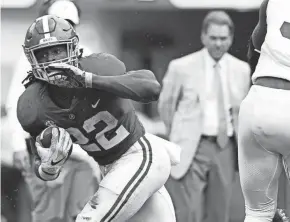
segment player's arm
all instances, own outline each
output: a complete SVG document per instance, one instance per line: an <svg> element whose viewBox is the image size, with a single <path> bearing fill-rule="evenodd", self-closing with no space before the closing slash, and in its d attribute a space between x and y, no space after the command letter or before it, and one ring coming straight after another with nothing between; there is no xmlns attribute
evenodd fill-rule
<svg viewBox="0 0 290 222"><path fill-rule="evenodd" d="M41 167L42 161L41 163L41 158L38 153L37 151L36 142L36 137L31 137L29 138L29 142L31 149L33 158L32 165L32 166L37 177L44 181L49 181L57 179L60 173L60 169L58 172L51 174L53 173L49 173L42 169L44 168Z"/></svg>
<svg viewBox="0 0 290 222"><path fill-rule="evenodd" d="M92 74L92 88L94 88L112 93L120 97L130 99L141 102L149 102L158 100L161 88L160 84L159 84L154 75L151 71L147 70L139 70L135 71L131 71L119 76L101 76L96 74Z"/></svg>
<svg viewBox="0 0 290 222"><path fill-rule="evenodd" d="M17 107L17 117L20 124L25 131L31 135L30 142L31 151L34 160L32 164L36 174L39 178L45 181L54 180L58 177L61 169L63 165L69 157L71 153L72 149L72 142L69 134L63 129L54 127L51 134L50 144L45 148L42 147L41 142L39 142L39 134L40 136L44 127L41 121L38 120L38 108L35 104L37 103L31 103L30 94L26 91L19 99Z"/></svg>
<svg viewBox="0 0 290 222"><path fill-rule="evenodd" d="M259 20L250 38L249 43L248 52L247 54L248 60L252 70L255 70L256 65L257 65L260 54L261 47L265 39L265 38L267 31L267 22L266 20L267 16L266 14L268 2L270 0L264 0L261 5L260 7L259 14Z"/></svg>
<svg viewBox="0 0 290 222"><path fill-rule="evenodd" d="M35 136L35 135L30 138L30 144L33 157L34 161L33 162L33 166L36 176L43 180L48 181L55 180L59 175L63 166L72 153L72 142L69 133L65 130L61 128L57 127L53 127L51 135L50 147L44 148L41 143L41 135Z"/></svg>
<svg viewBox="0 0 290 222"><path fill-rule="evenodd" d="M114 56L106 53L101 53L97 54L94 54L88 58L83 63L83 66L93 66L93 68L84 71L76 67L65 64L51 64L48 68L63 71L72 78L72 75L84 82L85 87L89 88L93 88L109 92L115 95L123 98L130 99L141 102L147 102L156 101L159 97L161 87L156 78L153 72L146 70L142 70L132 71L126 72L126 68L123 62ZM89 61L92 64L88 64Z"/></svg>

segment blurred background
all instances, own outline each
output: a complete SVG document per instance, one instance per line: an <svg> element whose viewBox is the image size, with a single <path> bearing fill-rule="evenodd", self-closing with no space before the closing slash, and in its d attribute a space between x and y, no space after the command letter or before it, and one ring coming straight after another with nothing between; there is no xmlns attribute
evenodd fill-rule
<svg viewBox="0 0 290 222"><path fill-rule="evenodd" d="M258 8L262 0L204 0L200 1L192 0L79 0L82 21L78 28L80 35L81 43L89 46L93 52L106 52L114 54L124 62L129 70L146 68L152 70L156 75L157 79L161 82L165 73L170 60L188 54L201 48L200 36L201 24L205 15L209 10L218 8L226 10L232 18L236 28L234 42L229 52L242 60L246 61L247 42L252 31L258 20ZM9 130L14 130L5 125L5 106L8 90L15 65L22 52L22 44L28 27L38 14L38 0L2 0L1 7L1 116L2 123L1 128L1 153L2 165L12 166L12 153L9 147ZM30 212L29 197L22 182L20 173L16 171L9 176L10 180L1 180L2 187L15 187L12 193L1 189L2 210L7 206L11 206L11 212L15 221L30 222ZM231 221L242 221L244 214L244 204L237 174L236 182L233 189L231 216ZM155 121L161 134L165 131L163 124L158 122L157 103L146 105L135 103L136 108L141 114L141 118L148 122L149 129L151 121ZM283 174L279 192L279 205L289 211L290 205L290 189ZM1 176L5 173L2 168Z"/></svg>

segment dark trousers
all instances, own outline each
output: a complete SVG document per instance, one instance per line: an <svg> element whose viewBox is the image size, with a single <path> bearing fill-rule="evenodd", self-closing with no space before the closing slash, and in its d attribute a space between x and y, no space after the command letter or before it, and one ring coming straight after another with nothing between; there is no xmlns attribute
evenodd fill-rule
<svg viewBox="0 0 290 222"><path fill-rule="evenodd" d="M14 168L3 165L1 165L1 214L6 218L8 222L16 222L17 220L17 215L19 212L19 193L20 185L23 184L23 180L20 171Z"/></svg>
<svg viewBox="0 0 290 222"><path fill-rule="evenodd" d="M190 168L185 176L179 180L171 178L168 179L166 186L172 198L176 212L177 222L229 222L229 212L232 186L235 172L235 151L236 147L234 139L231 139L227 146L222 150L212 138L202 137L194 159Z"/></svg>

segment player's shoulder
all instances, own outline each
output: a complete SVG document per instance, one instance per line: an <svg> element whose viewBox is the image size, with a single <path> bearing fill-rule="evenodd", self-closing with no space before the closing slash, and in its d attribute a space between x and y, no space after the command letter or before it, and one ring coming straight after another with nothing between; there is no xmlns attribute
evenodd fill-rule
<svg viewBox="0 0 290 222"><path fill-rule="evenodd" d="M24 130L30 133L31 133L31 129L34 124L38 121L38 114L40 109L41 109L39 100L45 88L45 84L41 82L34 82L26 88L26 89L19 98L18 100L17 107L17 117Z"/></svg>
<svg viewBox="0 0 290 222"><path fill-rule="evenodd" d="M120 74L124 74L126 71L126 67L124 63L115 56L111 54L107 53L93 53L89 55L81 58L80 57L79 63L82 70L100 75L110 75L113 73ZM107 71L110 70L109 72Z"/></svg>

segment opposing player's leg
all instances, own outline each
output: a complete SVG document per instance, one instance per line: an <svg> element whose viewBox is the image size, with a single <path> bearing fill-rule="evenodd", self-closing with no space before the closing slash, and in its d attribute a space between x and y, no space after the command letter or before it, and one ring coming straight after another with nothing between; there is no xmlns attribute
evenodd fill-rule
<svg viewBox="0 0 290 222"><path fill-rule="evenodd" d="M77 218L76 222L98 222L117 221L119 222L126 221L134 215L153 194L161 188L169 177L171 166L170 159L165 147L161 140L156 139L150 135L146 135L141 138L124 154L116 161L107 167L107 172L104 178L100 183L98 191L90 200Z"/></svg>
<svg viewBox="0 0 290 222"><path fill-rule="evenodd" d="M282 157L287 155L290 151L290 118L288 112L290 109L290 99L289 101L290 92L286 90L279 90L258 86L253 86L248 95L241 105L239 121L239 164L241 184L245 200L246 210L246 222L263 222L272 221L277 207L278 180L283 168L283 164Z"/></svg>

